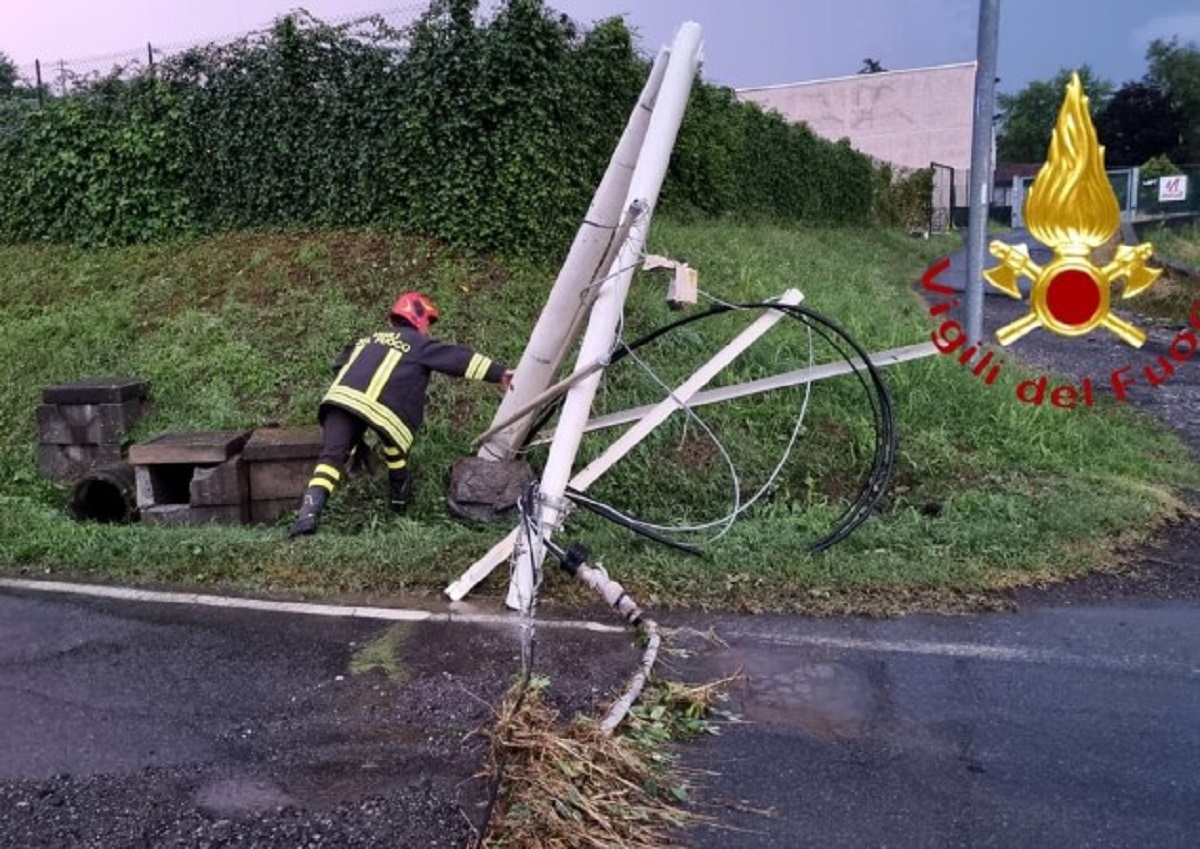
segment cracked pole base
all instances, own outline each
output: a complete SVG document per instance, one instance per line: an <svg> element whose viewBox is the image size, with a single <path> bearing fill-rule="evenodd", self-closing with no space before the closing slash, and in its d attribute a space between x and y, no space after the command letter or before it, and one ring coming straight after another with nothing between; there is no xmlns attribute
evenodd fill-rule
<svg viewBox="0 0 1200 849"><path fill-rule="evenodd" d="M491 522L511 518L519 498L527 485L537 478L529 462L523 459L496 461L471 456L456 461L451 471L447 505L452 514L464 519L480 522Z"/></svg>

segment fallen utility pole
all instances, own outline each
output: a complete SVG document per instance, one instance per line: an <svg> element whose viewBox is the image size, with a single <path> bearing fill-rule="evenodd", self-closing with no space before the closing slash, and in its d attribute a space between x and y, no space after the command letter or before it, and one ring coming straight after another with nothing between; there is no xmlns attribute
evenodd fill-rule
<svg viewBox="0 0 1200 849"><path fill-rule="evenodd" d="M650 407L642 418L589 465L573 476L567 485L577 491L585 490L645 438L674 412L689 404L696 393L732 361L785 316L782 310L768 310L740 333L662 401ZM459 600L501 563L508 559L518 538L518 530L514 529L509 535L475 563L445 591L454 600ZM779 300L780 305L792 306L801 302L802 294L793 288L784 293ZM520 599L512 594L521 590L510 587L509 606L519 606Z"/></svg>
<svg viewBox="0 0 1200 849"><path fill-rule="evenodd" d="M484 459L505 460L513 459L532 426L531 401L547 389L566 357L587 315L589 289L610 272L615 248L625 241L627 231L621 232L622 213L629 205L624 202L642 149L669 60L669 51L661 49L608 165L516 369L512 389L502 400L476 456Z"/></svg>
<svg viewBox="0 0 1200 849"><path fill-rule="evenodd" d="M700 26L690 21L681 27L673 43L657 101L649 119L642 151L630 180L625 209L641 208L607 278L599 290L581 345L578 361L583 366L608 356L618 336L626 296L636 266L640 264L647 232L699 64L701 45ZM521 535L514 555L515 563L508 599L509 606L528 611L533 605L535 578L545 557L545 542L566 516L565 490L602 373L596 372L576 384L568 391L560 418L558 437L551 445L540 486L536 534Z"/></svg>

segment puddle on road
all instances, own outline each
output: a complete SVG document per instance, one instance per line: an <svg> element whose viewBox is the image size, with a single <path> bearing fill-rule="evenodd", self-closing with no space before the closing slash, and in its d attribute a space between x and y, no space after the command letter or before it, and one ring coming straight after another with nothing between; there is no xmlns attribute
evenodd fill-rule
<svg viewBox="0 0 1200 849"><path fill-rule="evenodd" d="M277 810L286 807L311 810L325 810L402 790L430 791L437 783L461 782L466 775L451 774L440 758L408 758L399 763L387 764L372 761L319 763L293 768L279 775L277 780L259 776L234 776L212 781L202 786L194 795L195 806L209 815L224 818L238 818Z"/></svg>
<svg viewBox="0 0 1200 849"><path fill-rule="evenodd" d="M753 722L787 726L824 738L849 739L864 737L874 732L894 712L883 664L878 662L850 664L808 657L800 650L755 646L752 652L733 645L719 650L708 650L694 657L688 664L689 677L702 676L699 680L708 680L729 675L740 669L743 677L730 688L728 708L743 719Z"/></svg>
<svg viewBox="0 0 1200 849"><path fill-rule="evenodd" d="M196 805L205 812L218 817L236 817L274 810L283 807L295 805L296 801L273 782L266 778L242 776L217 780L202 786L195 795Z"/></svg>

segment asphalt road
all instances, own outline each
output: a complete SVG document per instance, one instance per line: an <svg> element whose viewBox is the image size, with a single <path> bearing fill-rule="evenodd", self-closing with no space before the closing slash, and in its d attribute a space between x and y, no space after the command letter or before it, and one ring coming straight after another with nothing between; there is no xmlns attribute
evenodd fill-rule
<svg viewBox="0 0 1200 849"><path fill-rule="evenodd" d="M128 847L462 847L482 816L487 786L476 777L486 758L485 730L520 658L515 628L384 622L114 601L0 591L0 846L117 849ZM554 674L553 701L567 715L594 708L598 692L627 673L635 655L627 635L579 632L539 640L539 669Z"/></svg>
<svg viewBox="0 0 1200 849"><path fill-rule="evenodd" d="M748 721L686 750L688 766L719 774L700 781L698 811L717 817L721 827L697 829L688 842L698 849L780 847L1195 847L1200 839L1200 603L1043 610L951 618L915 617L892 621L741 620L715 623L730 648L703 656L699 671L711 674L742 668L746 679L733 691L731 708Z"/></svg>
<svg viewBox="0 0 1200 849"><path fill-rule="evenodd" d="M0 590L0 841L0 847L463 846L481 809L484 739L470 733L485 725L518 658L516 632L508 626L379 622L113 601ZM745 721L725 726L721 735L681 747L686 766L698 768L693 807L721 822L680 836L693 847L906 846L1195 846L1200 828L1200 603L1168 603L887 621L728 618L671 623L715 630L726 646L691 637L695 654L673 673L700 681L741 668L729 707ZM537 660L564 714L593 709L633 667L636 655L624 634L542 629Z"/></svg>

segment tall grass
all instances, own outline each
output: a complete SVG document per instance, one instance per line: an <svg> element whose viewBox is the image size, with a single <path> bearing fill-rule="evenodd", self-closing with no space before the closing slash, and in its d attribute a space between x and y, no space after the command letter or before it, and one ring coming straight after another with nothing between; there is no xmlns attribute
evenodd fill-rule
<svg viewBox="0 0 1200 849"><path fill-rule="evenodd" d="M498 400L494 387L438 378L413 458L419 482L415 506L405 519L387 514L379 480L359 479L337 494L320 535L286 544L279 528L97 526L70 522L63 510L67 490L36 477L34 409L44 386L107 373L148 378L154 402L132 437L137 441L167 430L250 428L268 421L311 425L332 357L346 340L377 327L396 292L412 286L428 290L444 309L439 332L515 364L556 270L552 267L455 253L429 241L373 230L228 235L165 245L94 251L48 247L0 247L0 376L10 395L0 414L0 569L9 573L54 574L320 594L439 590L509 528L470 526L449 518L443 503L448 469L489 421ZM815 384L802 437L773 489L697 559L657 547L582 511L571 516L563 537L582 540L640 597L658 604L784 609L890 610L913 601L1069 576L1110 563L1115 544L1141 537L1180 508L1174 491L1195 479L1195 468L1179 441L1135 411L1114 405L1072 412L1017 404L1012 395L1021 370L1008 368L988 387L949 358L931 358L886 369L902 435L895 485L882 509L852 537L820 556L803 552L853 494L869 454L871 434L861 391L849 377ZM798 286L808 305L844 325L870 351L928 339L931 323L911 286L926 265L954 244L865 229L794 229L658 221L648 249L691 262L707 295L727 301L756 301ZM696 424L679 417L597 483L593 493L630 512L664 524L716 518L730 509L730 480L719 450ZM614 367L596 401L601 412L663 397L644 365L669 385L682 379L752 317L733 314L689 326ZM793 389L698 411L720 438L746 488L763 484L789 437L804 391ZM799 324L785 321L717 382L742 380L808 365L810 340ZM664 278L640 273L631 292L623 334L628 340L677 316L666 307ZM585 439L581 463L615 436L608 431ZM551 577L549 595L572 601L573 589ZM818 339L812 349L818 362L835 356ZM498 574L483 590L499 592L506 577Z"/></svg>

